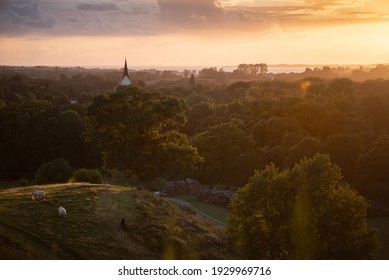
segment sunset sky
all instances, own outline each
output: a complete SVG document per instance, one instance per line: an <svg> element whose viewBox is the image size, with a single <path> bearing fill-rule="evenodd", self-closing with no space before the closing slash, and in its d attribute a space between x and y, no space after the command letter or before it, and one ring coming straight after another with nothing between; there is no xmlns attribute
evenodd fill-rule
<svg viewBox="0 0 389 280"><path fill-rule="evenodd" d="M92 66L113 65L122 66L124 57L127 57L129 66L222 66L262 62L270 64L286 63L323 64L368 64L389 63L389 0L383 0L65 0L0 0L0 65L45 65Z"/></svg>

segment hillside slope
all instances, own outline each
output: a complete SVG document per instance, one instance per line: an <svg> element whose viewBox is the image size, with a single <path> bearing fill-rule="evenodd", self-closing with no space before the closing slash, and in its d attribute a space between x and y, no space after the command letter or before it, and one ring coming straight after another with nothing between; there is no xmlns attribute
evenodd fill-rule
<svg viewBox="0 0 389 280"><path fill-rule="evenodd" d="M123 187L111 185L97 185L82 183L76 184L66 184L25 187L0 190L0 259L227 259L231 258L226 249L226 245L223 240L223 229L200 217L191 211L148 193L132 187ZM31 192L37 189L44 190L47 196L43 201L31 200ZM66 207L69 217L63 218L58 216L58 206ZM121 219L125 218L125 225L121 226Z"/></svg>

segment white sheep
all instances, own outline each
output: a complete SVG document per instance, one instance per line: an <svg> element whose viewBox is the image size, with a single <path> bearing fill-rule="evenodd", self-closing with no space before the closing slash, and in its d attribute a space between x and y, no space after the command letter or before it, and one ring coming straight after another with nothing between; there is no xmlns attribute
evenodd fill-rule
<svg viewBox="0 0 389 280"><path fill-rule="evenodd" d="M63 217L67 217L67 213L66 209L61 206L58 208L58 212L59 216Z"/></svg>
<svg viewBox="0 0 389 280"><path fill-rule="evenodd" d="M37 199L42 200L46 195L44 191L40 190L36 190L32 192L32 198L33 200Z"/></svg>

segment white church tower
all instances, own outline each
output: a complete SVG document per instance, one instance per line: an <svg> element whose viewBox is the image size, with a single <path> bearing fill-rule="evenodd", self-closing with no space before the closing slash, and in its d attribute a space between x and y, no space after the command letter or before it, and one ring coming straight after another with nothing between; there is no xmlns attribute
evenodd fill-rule
<svg viewBox="0 0 389 280"><path fill-rule="evenodd" d="M131 81L128 71L126 58L125 60L124 70L123 72L122 79L119 85L120 86L127 86L131 85Z"/></svg>

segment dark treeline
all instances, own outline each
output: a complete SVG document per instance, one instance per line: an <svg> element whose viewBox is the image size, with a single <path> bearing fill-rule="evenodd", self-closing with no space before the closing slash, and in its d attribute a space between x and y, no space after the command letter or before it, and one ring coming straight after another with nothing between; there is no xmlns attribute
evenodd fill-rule
<svg viewBox="0 0 389 280"><path fill-rule="evenodd" d="M197 78L197 83L208 85L213 84L228 84L240 81L260 80L265 81L277 80L292 81L296 81L307 78L313 77L325 79L332 79L347 78L352 80L361 82L373 79L389 79L389 65L380 64L375 66L362 66L358 67L342 66L335 66L307 67L303 72L279 73L271 73L267 64L263 63L256 64L239 64L233 71L227 71L223 68L211 67L202 69L198 71L193 69L186 69L182 71L174 70L159 70L155 69L129 70L132 81L141 86L145 85L164 86L170 82L175 81L177 85L187 85L186 80L192 75ZM105 89L112 90L119 81L122 70L114 69L107 69L75 67L44 67L46 66L24 67L0 66L0 78L9 78L21 75L36 79L59 81L76 81L79 85L84 79L84 86L92 87L96 92ZM281 70L284 66L278 66ZM284 69L287 70L287 64Z"/></svg>
<svg viewBox="0 0 389 280"><path fill-rule="evenodd" d="M174 81L157 84L152 88L139 89L134 87L127 90L128 95L136 88L136 97L143 91L149 93L150 98L135 104L133 99L127 102L152 113L170 108L172 116L165 115L165 120L154 119L154 124L146 117L139 118L151 131L143 131L142 137L152 136L152 142L166 148L164 158L156 157L159 161L152 164L154 171L150 173L135 167L133 175L146 174L142 179L154 179L153 174L170 179L189 176L205 184L235 188L245 184L254 171L262 169L271 162L280 168L292 168L300 159L320 153L328 154L333 162L341 167L344 179L366 197L389 203L389 177L385 175L389 167L389 80L370 80L358 82L343 78L337 79L306 78L292 82L277 80L238 82L227 85L202 85L188 76L181 87ZM91 75L62 76L58 79L33 79L23 75L11 75L0 78L0 176L4 179L33 178L36 171L42 163L58 158L64 158L75 168L102 168L107 159L102 156L99 145L89 138L94 134L85 135L92 118L98 119L105 107L126 117L122 111L130 108L123 105L128 99L127 95L112 97L114 81ZM189 151L201 159L191 162L196 168L182 172L173 169L180 169L180 162L162 164L169 155L170 148L178 152ZM182 153L173 160L187 160ZM171 144L180 138L180 148ZM76 98L78 104L69 104ZM114 163L107 167L118 168ZM160 165L167 170L157 170ZM259 71L256 75L267 75ZM137 159L144 158L140 153Z"/></svg>
<svg viewBox="0 0 389 280"><path fill-rule="evenodd" d="M304 72L298 73L293 72L289 73L269 73L267 64L261 63L259 64L240 64L236 69L231 72L226 72L223 68L219 69L215 67L205 68L199 71L198 77L204 80L203 82L211 80L218 83L226 84L240 80L248 81L249 80L272 80L297 81L302 79L314 77L324 79L335 79L346 78L360 82L371 79L389 79L389 66L381 64L374 67L366 68L362 66L358 68L353 68L341 66L337 67L330 67L328 66L311 68L307 67Z"/></svg>

